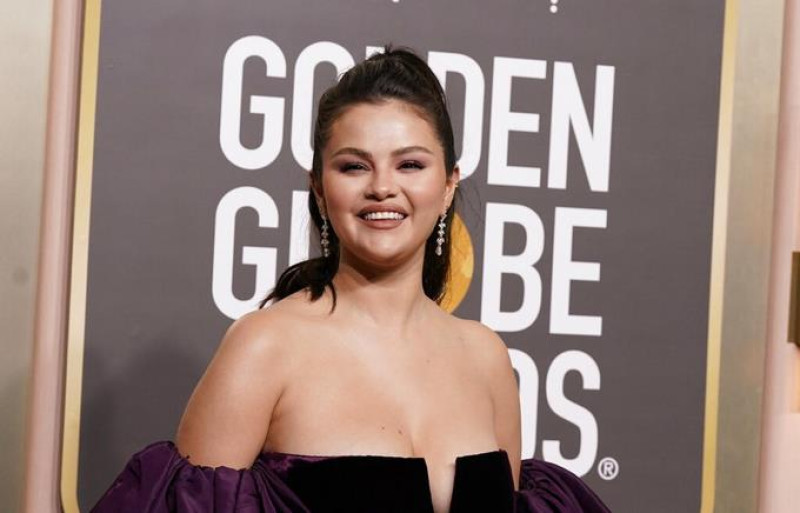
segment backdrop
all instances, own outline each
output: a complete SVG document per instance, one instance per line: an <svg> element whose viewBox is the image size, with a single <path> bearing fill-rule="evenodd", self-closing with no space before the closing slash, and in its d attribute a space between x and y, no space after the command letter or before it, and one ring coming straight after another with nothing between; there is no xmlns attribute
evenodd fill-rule
<svg viewBox="0 0 800 513"><path fill-rule="evenodd" d="M351 65L387 42L410 46L427 60L447 89L463 177L460 216L467 230L458 238L460 263L449 305L456 315L480 320L497 331L508 345L519 380L523 419L523 454L555 462L583 476L616 513L638 512L646 502L649 513L700 511L703 467L714 447L704 446L710 268L724 1L581 1L368 0L237 2L236 6L216 0L131 3L105 0L102 11L87 9L87 23L98 23L96 69L85 63L83 88L96 86L96 95L82 95L94 112L81 121L81 136L92 152L79 186L87 187L88 238L74 241L88 250L83 297L71 305L71 350L83 359L67 391L66 451L74 450L76 478L61 489L84 511L94 503L133 452L155 439L172 438L186 401L232 319L254 308L286 266L319 251L305 210L314 113L320 93Z"/></svg>

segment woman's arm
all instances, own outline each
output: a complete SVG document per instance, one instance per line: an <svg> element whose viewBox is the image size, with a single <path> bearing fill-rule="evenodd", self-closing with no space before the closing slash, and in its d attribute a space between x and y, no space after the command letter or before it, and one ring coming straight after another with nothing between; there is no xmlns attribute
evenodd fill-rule
<svg viewBox="0 0 800 513"><path fill-rule="evenodd" d="M289 346L275 334L282 332L275 325L276 320L271 312L260 310L248 314L235 321L227 330L213 358L189 400L177 430L176 445L180 453L196 465L215 467L222 465L237 469L250 467L263 448L273 410L283 390L287 374L285 352Z"/></svg>

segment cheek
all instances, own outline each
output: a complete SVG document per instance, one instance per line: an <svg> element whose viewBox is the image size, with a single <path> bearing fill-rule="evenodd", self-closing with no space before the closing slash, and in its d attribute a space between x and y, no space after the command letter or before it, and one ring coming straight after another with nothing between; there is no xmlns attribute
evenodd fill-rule
<svg viewBox="0 0 800 513"><path fill-rule="evenodd" d="M410 200L414 205L414 209L430 209L438 211L442 208L445 192L445 184L437 176L427 180L418 180L407 184L406 190Z"/></svg>
<svg viewBox="0 0 800 513"><path fill-rule="evenodd" d="M334 175L323 176L323 185L325 192L325 200L330 215L334 215L343 209L349 209L353 204L353 198L357 191L354 191L352 185Z"/></svg>

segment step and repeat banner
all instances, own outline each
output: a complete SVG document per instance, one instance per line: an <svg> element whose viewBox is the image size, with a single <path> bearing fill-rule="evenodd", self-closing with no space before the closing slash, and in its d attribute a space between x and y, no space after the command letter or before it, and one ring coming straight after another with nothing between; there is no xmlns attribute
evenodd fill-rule
<svg viewBox="0 0 800 513"><path fill-rule="evenodd" d="M462 173L460 263L449 307L457 316L481 320L507 342L520 384L524 454L557 463L582 476L617 513L700 512L702 494L714 493L701 476L714 457L716 440L706 407L715 389L708 388L711 252L725 1L515 0L325 0L121 2L86 2L76 231L73 281L62 492L66 510L88 511L132 453L153 440L172 438L187 399L229 325L268 293L277 275L290 264L319 253L306 210L313 121L318 97L347 68L388 42L410 46L426 59L446 87Z"/></svg>

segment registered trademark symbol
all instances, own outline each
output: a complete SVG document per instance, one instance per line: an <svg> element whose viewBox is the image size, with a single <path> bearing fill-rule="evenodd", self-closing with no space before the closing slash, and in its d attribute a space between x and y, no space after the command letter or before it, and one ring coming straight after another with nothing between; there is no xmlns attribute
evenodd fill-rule
<svg viewBox="0 0 800 513"><path fill-rule="evenodd" d="M614 458L610 457L605 457L598 463L597 468L598 475L605 480L612 480L616 478L619 472L619 464Z"/></svg>

